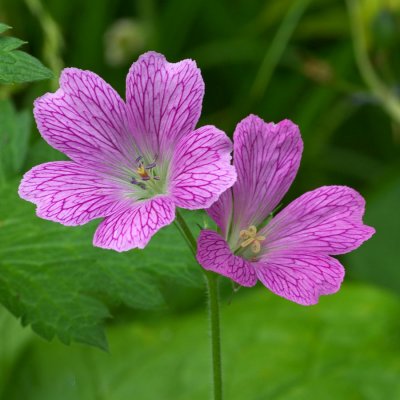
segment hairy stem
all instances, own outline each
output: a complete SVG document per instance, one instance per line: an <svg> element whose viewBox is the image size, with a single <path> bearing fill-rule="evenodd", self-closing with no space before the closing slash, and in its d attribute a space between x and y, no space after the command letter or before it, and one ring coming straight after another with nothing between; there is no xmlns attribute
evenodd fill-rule
<svg viewBox="0 0 400 400"><path fill-rule="evenodd" d="M219 293L218 286L218 276L212 272L207 271L203 271L206 277L208 296L208 305L210 325L211 335L212 366L213 374L213 386L214 400L222 400L222 379L221 356L220 333ZM196 255L197 243L189 227L180 212L177 209L176 214L176 226L184 238L194 256Z"/></svg>
<svg viewBox="0 0 400 400"><path fill-rule="evenodd" d="M218 276L211 272L207 272L206 275L208 291L208 303L210 323L211 335L212 364L213 370L213 384L214 400L222 400L222 375L221 354L220 331L219 295L218 284Z"/></svg>
<svg viewBox="0 0 400 400"><path fill-rule="evenodd" d="M183 217L177 209L176 212L176 223L179 227L179 229L181 233L184 237L190 248L190 249L194 256L196 255L197 244L195 239L191 231Z"/></svg>

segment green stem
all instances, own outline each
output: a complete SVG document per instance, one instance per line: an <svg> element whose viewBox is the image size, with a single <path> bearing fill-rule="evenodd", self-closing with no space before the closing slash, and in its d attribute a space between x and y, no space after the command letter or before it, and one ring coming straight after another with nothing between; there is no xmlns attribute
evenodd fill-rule
<svg viewBox="0 0 400 400"><path fill-rule="evenodd" d="M400 124L400 102L396 96L385 84L376 73L368 55L367 42L363 25L360 2L357 0L347 0L347 4L350 21L351 32L357 65L361 75L364 80L374 94L381 102L387 113Z"/></svg>
<svg viewBox="0 0 400 400"><path fill-rule="evenodd" d="M213 378L214 400L222 400L222 374L221 355L220 332L219 296L218 283L218 276L211 272L207 272L206 275L208 291L208 300L211 336L212 363L213 369Z"/></svg>
<svg viewBox="0 0 400 400"><path fill-rule="evenodd" d="M191 231L183 217L177 209L176 212L176 220L181 232L185 238L194 256L196 255L197 245L196 241Z"/></svg>
<svg viewBox="0 0 400 400"><path fill-rule="evenodd" d="M219 294L218 287L218 276L212 272L203 270L206 278L208 293L208 303L211 334L211 341L212 359L213 377L214 400L222 400L222 378L221 357L220 334ZM197 243L189 227L180 212L177 209L176 214L176 224L180 232L189 246L194 256L196 255Z"/></svg>

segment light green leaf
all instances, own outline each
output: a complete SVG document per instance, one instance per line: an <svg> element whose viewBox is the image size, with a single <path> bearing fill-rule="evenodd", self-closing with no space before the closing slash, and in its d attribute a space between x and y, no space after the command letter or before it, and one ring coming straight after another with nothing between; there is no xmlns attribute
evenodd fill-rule
<svg viewBox="0 0 400 400"><path fill-rule="evenodd" d="M222 303L222 338L224 386L225 398L232 400L308 400L312 399L331 400L352 400L356 399L375 400L400 398L400 352L398 341L400 302L397 297L371 287L359 285L346 285L339 293L322 299L319 305L312 307L301 307L269 293L264 289L247 289L247 295L236 297L230 305ZM211 397L211 368L208 325L205 311L201 310L195 314L129 324L110 328L110 355L92 349L75 346L69 349L56 344L52 346L38 341L31 347L30 358L24 358L19 368L15 368L10 384L4 394L4 399L55 400L125 399L203 400Z"/></svg>
<svg viewBox="0 0 400 400"><path fill-rule="evenodd" d="M0 83L20 83L33 81L47 79L51 78L53 75L51 71L42 64L39 60L28 54L19 50L7 51L0 50Z"/></svg>
<svg viewBox="0 0 400 400"><path fill-rule="evenodd" d="M27 42L21 40L13 37L0 37L0 51L7 52L14 50L27 43Z"/></svg>
<svg viewBox="0 0 400 400"><path fill-rule="evenodd" d="M5 24L0 22L0 33L2 33L10 29L11 29L11 27Z"/></svg>
<svg viewBox="0 0 400 400"><path fill-rule="evenodd" d="M202 280L199 267L194 263L193 257L174 226L163 229L153 238L149 246L143 251L133 251L121 254L92 247L92 237L98 222L74 228L39 219L35 215L33 205L17 198L17 184L8 184L0 192L0 302L4 305L25 324L31 325L35 332L49 340L56 335L65 343L77 341L106 349L106 343L102 324L110 315L109 307L123 304L128 307L146 309L158 309L165 306L164 297L164 289L172 279L178 285L202 286Z"/></svg>
<svg viewBox="0 0 400 400"><path fill-rule="evenodd" d="M7 36L3 37L0 37L0 83L20 83L46 79L53 77L53 73L34 57L22 51L16 49L28 42L12 37ZM11 27L0 23L0 34Z"/></svg>

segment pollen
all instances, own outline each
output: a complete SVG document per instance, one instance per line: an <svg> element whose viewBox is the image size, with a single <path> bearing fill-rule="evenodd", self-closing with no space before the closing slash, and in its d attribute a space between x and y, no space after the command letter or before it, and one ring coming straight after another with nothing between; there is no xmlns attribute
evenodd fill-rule
<svg viewBox="0 0 400 400"><path fill-rule="evenodd" d="M139 156L135 161L135 168L133 171L133 175L130 180L130 183L135 185L144 190L148 192L158 193L161 188L156 186L156 181L160 181L160 177L156 174L156 170L157 165L155 160L151 163L147 164L143 156Z"/></svg>
<svg viewBox="0 0 400 400"><path fill-rule="evenodd" d="M241 230L240 233L240 239L242 239L241 247L244 248L250 246L251 251L256 254L260 252L261 248L261 242L265 240L265 236L259 235L257 235L257 228L253 225L252 225L246 230Z"/></svg>
<svg viewBox="0 0 400 400"><path fill-rule="evenodd" d="M137 173L142 179L147 180L145 179L150 177L149 176L146 170L146 169L143 164L139 166L136 170Z"/></svg>

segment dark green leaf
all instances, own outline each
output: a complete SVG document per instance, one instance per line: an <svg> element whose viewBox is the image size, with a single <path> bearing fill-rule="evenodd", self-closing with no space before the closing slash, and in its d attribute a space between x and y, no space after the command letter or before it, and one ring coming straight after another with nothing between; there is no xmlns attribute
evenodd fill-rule
<svg viewBox="0 0 400 400"><path fill-rule="evenodd" d="M0 100L0 185L6 181L14 177L16 174L21 172L21 169L26 157L32 121L31 113L26 110L19 113L16 111L10 100Z"/></svg>
<svg viewBox="0 0 400 400"><path fill-rule="evenodd" d="M0 213L0 300L13 314L22 319L23 324L30 324L37 333L50 340L55 334L66 344L73 340L105 348L106 344L102 324L109 315L108 307L123 304L129 307L147 309L156 309L164 306L163 286L171 280L177 285L200 286L202 282L199 268L195 265L193 257L174 226L163 229L153 238L150 245L143 251L133 251L121 254L92 247L92 238L97 222L85 226L73 228L40 219L35 216L34 206L18 198L16 194L17 188L15 184L5 185L0 193L1 202ZM195 214L195 219L201 222Z"/></svg>

